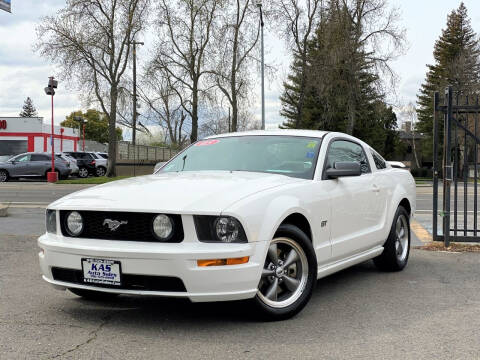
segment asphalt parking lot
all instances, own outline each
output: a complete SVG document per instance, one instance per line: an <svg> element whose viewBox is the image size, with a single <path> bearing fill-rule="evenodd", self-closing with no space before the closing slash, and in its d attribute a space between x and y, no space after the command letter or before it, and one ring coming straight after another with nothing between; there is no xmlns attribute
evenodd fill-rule
<svg viewBox="0 0 480 360"><path fill-rule="evenodd" d="M37 260L36 238L44 231L44 210L41 204L74 189L47 185L43 191L29 184L31 193L20 198L11 195L10 217L0 219L0 359L84 359L148 358L163 359L208 358L231 359L241 358L325 359L480 359L480 254L431 252L413 249L407 270L399 273L380 273L368 262L318 281L316 290L308 306L296 317L288 321L268 323L261 322L252 317L246 304L241 302L194 304L184 300L147 297L122 296L112 302L93 302L81 299L67 292L56 291L41 280ZM0 200L17 189L13 187L8 188L0 186Z"/></svg>

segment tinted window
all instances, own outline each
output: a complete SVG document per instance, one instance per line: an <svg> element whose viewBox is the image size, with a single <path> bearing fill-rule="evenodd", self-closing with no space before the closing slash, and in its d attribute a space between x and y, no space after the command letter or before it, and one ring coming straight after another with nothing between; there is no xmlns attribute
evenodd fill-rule
<svg viewBox="0 0 480 360"><path fill-rule="evenodd" d="M386 161L377 153L373 150L371 150L372 155L376 168L380 170L386 168Z"/></svg>
<svg viewBox="0 0 480 360"><path fill-rule="evenodd" d="M362 146L356 143L350 141L342 140L336 140L331 143L328 150L327 158L327 162L326 169L333 167L336 162L356 162L360 163L362 173L369 173L370 169L367 158Z"/></svg>
<svg viewBox="0 0 480 360"><path fill-rule="evenodd" d="M92 158L92 156L90 154L86 153L67 153L76 159L87 160L91 160Z"/></svg>
<svg viewBox="0 0 480 360"><path fill-rule="evenodd" d="M108 159L108 155L107 154L99 153L101 154L97 154L101 156L99 157L102 157L104 159Z"/></svg>
<svg viewBox="0 0 480 360"><path fill-rule="evenodd" d="M161 172L198 171L218 170L223 171L243 171L273 173L307 179L312 179L321 142L321 138L315 138L288 136L239 136L235 137L225 137L200 141L194 144L184 151L162 168Z"/></svg>
<svg viewBox="0 0 480 360"><path fill-rule="evenodd" d="M38 154L32 154L31 157L30 161L46 161L50 160L50 157L46 155Z"/></svg>

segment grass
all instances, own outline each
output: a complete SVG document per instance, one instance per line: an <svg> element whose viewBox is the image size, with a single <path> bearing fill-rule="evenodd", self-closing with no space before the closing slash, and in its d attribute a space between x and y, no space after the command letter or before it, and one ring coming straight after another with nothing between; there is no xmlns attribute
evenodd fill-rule
<svg viewBox="0 0 480 360"><path fill-rule="evenodd" d="M59 184L104 184L104 183L125 179L130 177L128 176L119 176L111 178L104 176L102 177L91 177L80 179L76 179L60 180L56 183Z"/></svg>

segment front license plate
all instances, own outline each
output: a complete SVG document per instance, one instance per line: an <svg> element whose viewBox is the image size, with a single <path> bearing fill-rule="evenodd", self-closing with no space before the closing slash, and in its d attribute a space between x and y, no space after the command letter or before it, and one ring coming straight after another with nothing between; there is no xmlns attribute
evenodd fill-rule
<svg viewBox="0 0 480 360"><path fill-rule="evenodd" d="M87 283L103 284L119 286L121 285L121 273L120 262L118 261L103 259L85 258L82 259L82 263L84 282Z"/></svg>

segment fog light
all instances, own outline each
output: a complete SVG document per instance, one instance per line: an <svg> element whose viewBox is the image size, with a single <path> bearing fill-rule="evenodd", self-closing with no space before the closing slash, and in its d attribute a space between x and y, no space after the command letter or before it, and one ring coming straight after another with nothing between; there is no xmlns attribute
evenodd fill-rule
<svg viewBox="0 0 480 360"><path fill-rule="evenodd" d="M245 257L236 258L220 259L198 260L197 259L197 264L199 267L218 266L233 265L237 265L241 264L248 263L249 259L249 255Z"/></svg>

